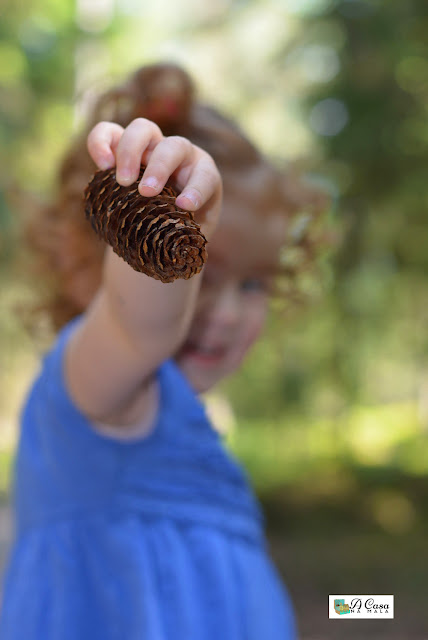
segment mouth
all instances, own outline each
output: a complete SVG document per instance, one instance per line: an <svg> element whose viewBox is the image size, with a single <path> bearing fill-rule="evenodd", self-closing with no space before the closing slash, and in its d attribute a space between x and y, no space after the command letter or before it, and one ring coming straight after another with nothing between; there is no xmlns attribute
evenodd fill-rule
<svg viewBox="0 0 428 640"><path fill-rule="evenodd" d="M191 358L203 365L213 365L219 363L226 353L226 347L216 347L199 344L188 340L183 346L181 350L182 355L186 357Z"/></svg>

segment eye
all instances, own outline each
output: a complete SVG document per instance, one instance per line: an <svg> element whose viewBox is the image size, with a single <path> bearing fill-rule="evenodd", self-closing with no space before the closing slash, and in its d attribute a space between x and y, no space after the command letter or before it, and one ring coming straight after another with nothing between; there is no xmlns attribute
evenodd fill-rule
<svg viewBox="0 0 428 640"><path fill-rule="evenodd" d="M259 279L246 279L241 282L241 290L246 291L264 291L268 289L268 283L263 280Z"/></svg>

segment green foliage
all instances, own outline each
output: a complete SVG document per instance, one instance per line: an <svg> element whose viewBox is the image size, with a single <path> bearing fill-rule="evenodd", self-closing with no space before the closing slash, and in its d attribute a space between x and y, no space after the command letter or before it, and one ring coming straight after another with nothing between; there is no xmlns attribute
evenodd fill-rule
<svg viewBox="0 0 428 640"><path fill-rule="evenodd" d="M384 0L337 0L333 2L290 4L300 18L299 26L274 59L279 76L295 82L296 75L301 79L300 101L305 122L314 135L314 152L306 163L309 168L331 179L340 193L339 213L346 231L344 241L334 260L334 286L322 305L317 305L290 327L284 322L273 337L246 364L245 379L260 377L264 382L258 386L260 405L269 404L270 394L287 380L294 380L295 392L283 385L283 408L298 402L304 415L310 402L313 411L329 415L325 402L317 403L319 395L329 396L335 406L363 402L392 402L404 398L414 402L425 402L426 391L421 381L426 378L426 330L428 246L427 222L428 186L425 174L428 128L426 114L427 71L426 12L422 0L401 3ZM277 349L283 355L271 372L258 366L261 352ZM233 400L239 393L233 382L231 389Z"/></svg>

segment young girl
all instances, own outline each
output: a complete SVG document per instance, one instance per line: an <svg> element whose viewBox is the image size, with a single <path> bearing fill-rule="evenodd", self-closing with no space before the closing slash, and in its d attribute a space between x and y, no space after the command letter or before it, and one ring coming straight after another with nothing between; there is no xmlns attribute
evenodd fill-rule
<svg viewBox="0 0 428 640"><path fill-rule="evenodd" d="M86 133L71 147L62 166L57 201L42 212L29 231L33 245L43 254L42 265L54 294L42 305L59 331L26 398L21 415L21 428L14 473L15 537L4 578L0 628L0 640L288 640L298 637L291 599L269 555L260 506L240 465L226 450L198 395L238 368L263 326L280 267L280 251L288 237L310 261L313 248L308 231L291 223L303 206L314 214L321 208L316 194L286 180L230 121L196 100L189 75L174 65L154 65L140 69L122 86L105 94L96 104ZM137 179L141 163L147 166L138 190L147 197L159 193L171 175L180 191L176 205L193 212L207 239L208 260L201 272L190 279L164 283L137 272L95 236L83 213L82 192L95 169L115 166L117 183L128 186Z"/></svg>

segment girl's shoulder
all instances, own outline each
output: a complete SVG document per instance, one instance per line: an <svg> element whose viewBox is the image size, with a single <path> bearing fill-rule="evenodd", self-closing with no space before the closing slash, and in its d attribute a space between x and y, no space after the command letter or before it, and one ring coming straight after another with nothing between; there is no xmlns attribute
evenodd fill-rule
<svg viewBox="0 0 428 640"><path fill-rule="evenodd" d="M90 437L125 444L148 440L158 437L165 431L164 425L172 419L176 422L197 418L202 419L211 428L204 405L173 357L165 359L158 367L155 374L156 413L125 427L91 420L76 406L68 388L64 369L65 349L68 341L83 319L83 313L74 317L60 329L51 347L43 356L40 374L33 387L34 396L44 396L45 411L51 410L65 424L72 424ZM151 423L149 429L147 421Z"/></svg>
<svg viewBox="0 0 428 640"><path fill-rule="evenodd" d="M99 429L75 406L66 386L63 366L65 346L73 331L79 325L80 317L76 317L60 330L53 344L43 356L40 369L27 394L20 415L20 428L14 472L14 490L19 527L46 521L47 517L73 513L77 510L98 509L109 503L120 487L129 482L139 485L142 475L153 482L154 469L162 470L166 467L158 462L179 458L184 466L202 449L209 452L218 448L217 434L206 416L204 408L173 359L164 360L156 371L160 397L159 407L153 428L142 436L137 431L125 438L118 438L116 434Z"/></svg>

